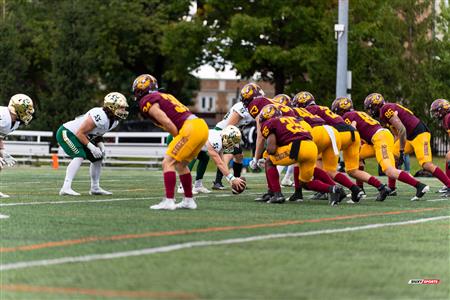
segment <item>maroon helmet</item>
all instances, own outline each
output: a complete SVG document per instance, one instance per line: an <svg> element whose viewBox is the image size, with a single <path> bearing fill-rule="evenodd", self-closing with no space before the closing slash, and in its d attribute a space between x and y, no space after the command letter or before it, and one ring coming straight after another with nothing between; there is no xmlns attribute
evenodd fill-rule
<svg viewBox="0 0 450 300"><path fill-rule="evenodd" d="M278 109L276 105L271 104L267 104L269 105L264 106L259 115L259 120L261 124L266 121L270 119L282 116L282 114L281 110Z"/></svg>
<svg viewBox="0 0 450 300"><path fill-rule="evenodd" d="M255 83L249 83L245 85L244 86L240 91L239 100L243 103L245 107L249 107L248 106L253 99L260 96L264 96L265 94L261 87Z"/></svg>
<svg viewBox="0 0 450 300"><path fill-rule="evenodd" d="M273 97L272 101L278 104L284 105L286 106L290 105L291 101L291 99L288 95L284 94L279 94Z"/></svg>
<svg viewBox="0 0 450 300"><path fill-rule="evenodd" d="M156 79L156 78L151 75L147 74L142 74L135 79L133 83L132 90L135 96L135 100L140 100L143 96L147 94L151 91L154 91L158 90L158 83Z"/></svg>
<svg viewBox="0 0 450 300"><path fill-rule="evenodd" d="M332 104L331 109L333 112L339 115L342 115L347 112L353 110L353 104L352 100L347 97L339 97L335 99Z"/></svg>
<svg viewBox="0 0 450 300"><path fill-rule="evenodd" d="M307 106L315 104L315 99L313 95L309 92L305 91L301 91L295 95L291 102L291 106L294 107L307 107Z"/></svg>
<svg viewBox="0 0 450 300"><path fill-rule="evenodd" d="M379 112L381 108L385 103L385 99L384 98L381 94L377 93L371 93L365 98L364 103L364 109L373 117L379 117Z"/></svg>
<svg viewBox="0 0 450 300"><path fill-rule="evenodd" d="M436 100L432 102L430 109L430 113L432 117L439 119L443 119L447 113L450 113L450 103L448 100L442 99L436 99Z"/></svg>

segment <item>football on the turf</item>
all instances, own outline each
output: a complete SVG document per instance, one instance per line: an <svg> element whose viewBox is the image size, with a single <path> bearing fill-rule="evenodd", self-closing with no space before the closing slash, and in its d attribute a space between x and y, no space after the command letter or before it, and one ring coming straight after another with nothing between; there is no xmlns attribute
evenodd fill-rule
<svg viewBox="0 0 450 300"><path fill-rule="evenodd" d="M232 185L232 193L235 194L239 194L243 192L246 188L246 179L244 177L240 177L244 182L245 183L243 187L240 187L236 185Z"/></svg>

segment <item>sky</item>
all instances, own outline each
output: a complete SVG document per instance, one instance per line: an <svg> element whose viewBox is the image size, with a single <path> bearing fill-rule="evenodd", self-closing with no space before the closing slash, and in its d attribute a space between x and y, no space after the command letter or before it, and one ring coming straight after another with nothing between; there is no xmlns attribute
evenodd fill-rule
<svg viewBox="0 0 450 300"><path fill-rule="evenodd" d="M191 73L195 76L202 79L237 79L240 77L236 74L235 70L232 69L231 65L226 65L225 70L222 72L218 72L211 66L207 65L203 65L197 69L193 72Z"/></svg>

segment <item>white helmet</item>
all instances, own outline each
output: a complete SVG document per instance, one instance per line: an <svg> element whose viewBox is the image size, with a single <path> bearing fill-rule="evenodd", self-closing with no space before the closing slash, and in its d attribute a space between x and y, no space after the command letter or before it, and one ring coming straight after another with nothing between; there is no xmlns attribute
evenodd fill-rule
<svg viewBox="0 0 450 300"><path fill-rule="evenodd" d="M228 125L227 127L223 129L221 134L222 138L222 144L225 151L230 151L232 150L234 146L239 144L241 140L241 133L239 129L235 126L231 125Z"/></svg>
<svg viewBox="0 0 450 300"><path fill-rule="evenodd" d="M13 96L12 96L9 102L8 107L8 108L11 113L16 115L18 119L26 125L30 123L33 118L34 109L33 102L30 97L24 94L17 94Z"/></svg>
<svg viewBox="0 0 450 300"><path fill-rule="evenodd" d="M125 97L123 94L116 92L112 92L108 94L107 94L104 99L104 107L109 109L113 114L115 116L121 119L126 119L129 113L126 109L129 107L129 106Z"/></svg>

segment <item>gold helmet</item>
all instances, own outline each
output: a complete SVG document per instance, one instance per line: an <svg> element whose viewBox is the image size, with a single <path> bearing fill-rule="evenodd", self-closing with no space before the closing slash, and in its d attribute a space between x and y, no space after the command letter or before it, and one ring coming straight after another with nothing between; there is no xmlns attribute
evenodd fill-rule
<svg viewBox="0 0 450 300"><path fill-rule="evenodd" d="M148 94L149 94L149 92L158 90L158 83L156 78L149 74L142 74L135 79L132 86L132 91L135 96L135 100L139 101L142 97Z"/></svg>
<svg viewBox="0 0 450 300"><path fill-rule="evenodd" d="M239 144L241 140L241 133L239 129L235 126L231 125L229 125L225 128L224 128L221 134L222 138L222 143L224 151L229 151L233 150L234 146Z"/></svg>
<svg viewBox="0 0 450 300"><path fill-rule="evenodd" d="M129 107L129 106L125 97L123 94L116 92L112 92L108 94L107 94L104 99L104 107L110 110L112 114L116 117L120 119L126 119L129 113L126 109Z"/></svg>
<svg viewBox="0 0 450 300"><path fill-rule="evenodd" d="M33 118L34 109L33 102L30 97L24 94L17 94L13 96L12 96L9 102L8 107L11 113L16 115L18 119L26 125L30 123Z"/></svg>

